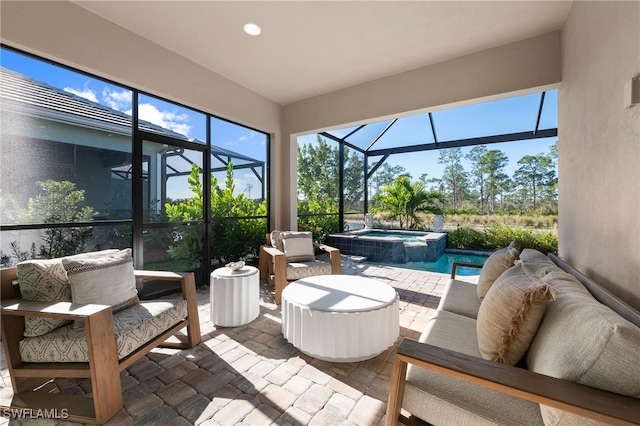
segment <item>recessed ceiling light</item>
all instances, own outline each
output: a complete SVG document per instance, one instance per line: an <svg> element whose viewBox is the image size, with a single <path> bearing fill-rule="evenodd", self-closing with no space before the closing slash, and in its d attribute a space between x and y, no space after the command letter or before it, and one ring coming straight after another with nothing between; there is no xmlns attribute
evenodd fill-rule
<svg viewBox="0 0 640 426"><path fill-rule="evenodd" d="M249 35L253 36L257 36L261 34L261 27L256 24L252 23L248 23L243 26L243 30Z"/></svg>

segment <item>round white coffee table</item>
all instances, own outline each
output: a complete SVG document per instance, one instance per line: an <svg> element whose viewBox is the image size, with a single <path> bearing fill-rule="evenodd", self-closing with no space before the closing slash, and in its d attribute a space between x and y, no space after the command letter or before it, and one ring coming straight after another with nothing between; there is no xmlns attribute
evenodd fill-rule
<svg viewBox="0 0 640 426"><path fill-rule="evenodd" d="M233 327L246 324L254 320L259 314L259 276L257 267L245 266L238 270L234 271L226 267L218 268L211 273L210 282L210 299L211 321L218 326Z"/></svg>
<svg viewBox="0 0 640 426"><path fill-rule="evenodd" d="M334 362L356 362L375 357L394 344L399 336L399 300L395 289L384 283L364 277L345 275L321 275L298 280L288 285L282 292L282 328L284 337L303 353L322 360Z"/></svg>

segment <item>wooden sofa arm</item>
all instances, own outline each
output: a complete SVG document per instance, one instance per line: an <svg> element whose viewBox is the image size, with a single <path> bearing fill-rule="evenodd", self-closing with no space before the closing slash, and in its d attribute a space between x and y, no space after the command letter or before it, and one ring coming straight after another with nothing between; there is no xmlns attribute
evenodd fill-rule
<svg viewBox="0 0 640 426"><path fill-rule="evenodd" d="M407 365L409 363L514 396L570 412L605 423L625 425L636 425L640 415L640 404L637 398L614 393L573 382L539 374L519 367L493 362L409 339L404 339L399 345L396 354L391 379L391 384L387 410L386 426L397 424L403 399Z"/></svg>
<svg viewBox="0 0 640 426"><path fill-rule="evenodd" d="M457 267L468 267L481 269L483 266L483 264L476 263L462 262L455 262L452 264L451 279L455 279Z"/></svg>
<svg viewBox="0 0 640 426"><path fill-rule="evenodd" d="M69 320L83 320L106 310L111 316L111 310L109 305L92 304L74 304L70 302L50 302L19 300L2 300L2 315L21 316L29 316L48 317Z"/></svg>

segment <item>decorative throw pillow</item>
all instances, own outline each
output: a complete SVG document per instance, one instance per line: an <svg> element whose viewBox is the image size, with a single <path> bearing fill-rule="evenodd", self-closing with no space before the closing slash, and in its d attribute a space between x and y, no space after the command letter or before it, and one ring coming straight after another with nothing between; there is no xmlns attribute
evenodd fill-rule
<svg viewBox="0 0 640 426"><path fill-rule="evenodd" d="M51 302L59 301L64 302L72 302L71 291L64 267L59 259L43 259L39 260L30 260L21 262L16 265L20 291L23 300ZM61 326L66 325L69 321L60 319L30 316L25 316L24 337L30 337L41 336Z"/></svg>
<svg viewBox="0 0 640 426"><path fill-rule="evenodd" d="M62 259L62 264L67 272L67 276L71 286L71 295L73 303L85 304L89 303L111 305L114 313L138 302L136 284L131 253L131 249L125 249L105 257L93 258L71 257Z"/></svg>
<svg viewBox="0 0 640 426"><path fill-rule="evenodd" d="M493 252L485 262L481 270L478 280L477 291L478 298L481 302L494 282L501 274L514 265L514 261L519 258L519 253L515 246L515 242L511 242L509 246Z"/></svg>
<svg viewBox="0 0 640 426"><path fill-rule="evenodd" d="M315 260L312 236L312 232L283 232L282 234L283 247L287 262L310 262Z"/></svg>
<svg viewBox="0 0 640 426"><path fill-rule="evenodd" d="M36 259L24 261L17 264L17 270L20 292L24 300L53 302L57 301L66 302L72 302L71 289L66 272L59 257L52 259ZM30 316L26 316L24 337L33 337L43 335L61 326L68 324L71 321L59 319ZM86 258L106 256L118 252L117 248L99 251L70 256L68 258Z"/></svg>
<svg viewBox="0 0 640 426"><path fill-rule="evenodd" d="M282 252L284 252L283 242L282 235L283 231L275 230L274 230L270 233L270 237L271 245Z"/></svg>
<svg viewBox="0 0 640 426"><path fill-rule="evenodd" d="M534 271L529 269L526 264L520 263L506 271L499 277L489 289L479 309L477 320L477 328L478 344L482 357L489 360L513 365L517 364L526 352L539 326L545 311L546 302L555 300L554 290L547 284L534 279Z"/></svg>

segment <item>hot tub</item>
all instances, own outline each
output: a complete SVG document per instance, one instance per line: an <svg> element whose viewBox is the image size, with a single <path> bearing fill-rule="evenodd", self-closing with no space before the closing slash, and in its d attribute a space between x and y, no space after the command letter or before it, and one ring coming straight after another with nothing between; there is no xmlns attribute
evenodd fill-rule
<svg viewBox="0 0 640 426"><path fill-rule="evenodd" d="M414 231L371 229L365 229L354 231L327 235L326 244L338 248L342 254L366 257L368 261L386 263L393 263L400 264L410 262L435 262L445 252L447 241L447 233Z"/></svg>

